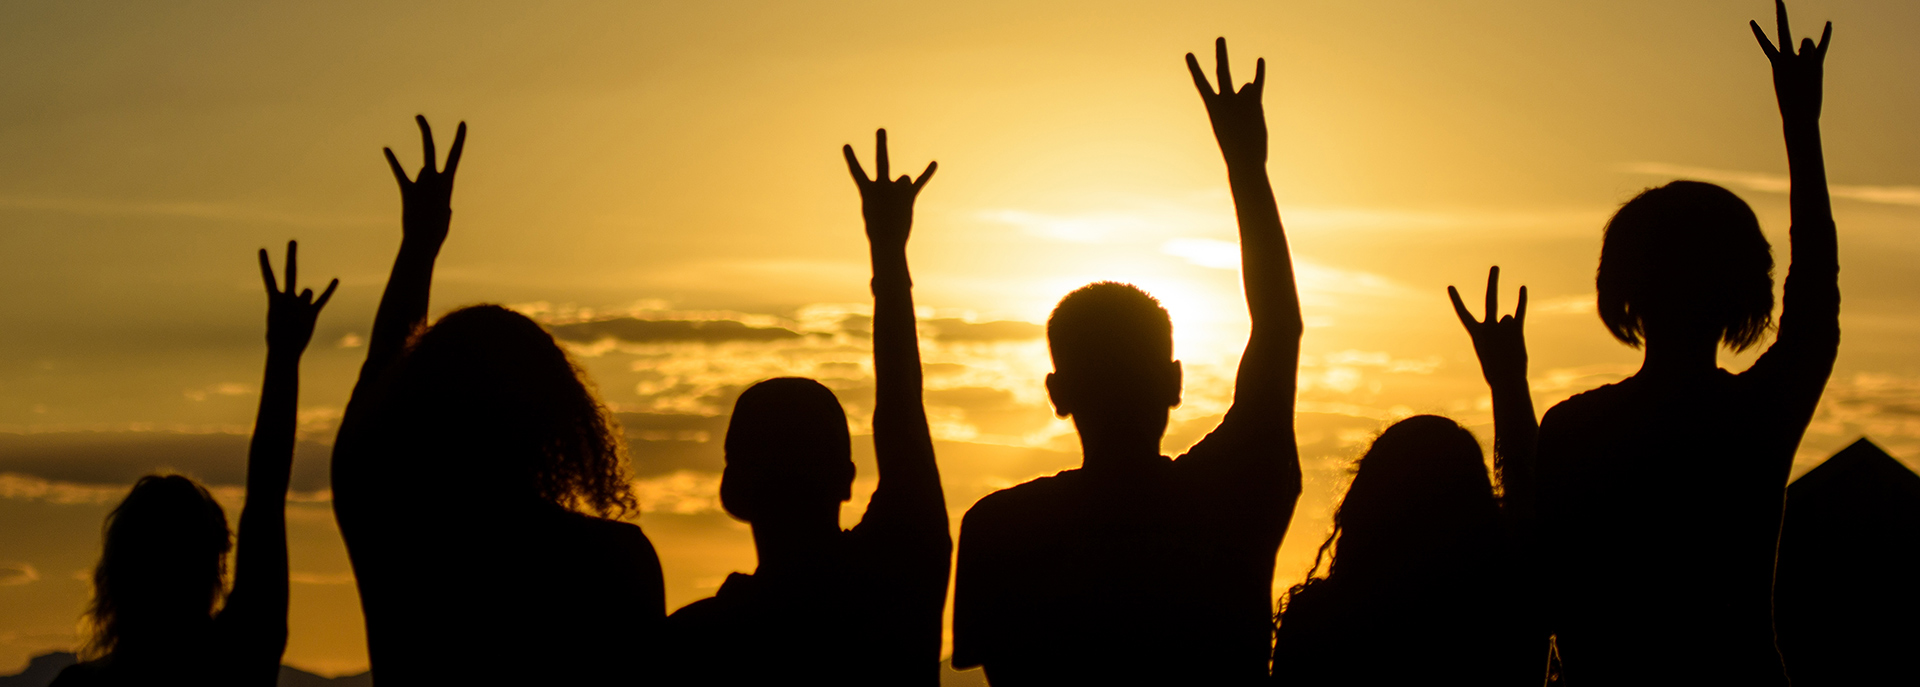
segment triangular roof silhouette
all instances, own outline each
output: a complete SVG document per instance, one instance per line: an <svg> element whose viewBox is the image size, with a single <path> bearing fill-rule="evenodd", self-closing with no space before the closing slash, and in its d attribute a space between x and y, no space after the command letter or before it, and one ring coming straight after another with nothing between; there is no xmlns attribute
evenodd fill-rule
<svg viewBox="0 0 1920 687"><path fill-rule="evenodd" d="M1907 658L1920 639L1920 586L1912 582L1920 576L1920 476L1864 437L1793 482L1788 489L1776 574L1775 609L1777 636L1790 678L1797 687L1886 683L1912 677Z"/></svg>

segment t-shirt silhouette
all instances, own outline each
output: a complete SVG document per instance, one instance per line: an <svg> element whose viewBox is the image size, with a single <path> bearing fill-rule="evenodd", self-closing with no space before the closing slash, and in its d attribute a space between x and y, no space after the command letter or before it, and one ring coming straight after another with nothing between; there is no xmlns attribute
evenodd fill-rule
<svg viewBox="0 0 1920 687"><path fill-rule="evenodd" d="M791 681L800 675L821 676L838 685L937 685L939 677L939 651L951 542L936 478L932 494L910 494L884 478L860 524L839 533L828 550L814 552L813 566L776 574L731 573L714 596L676 610L667 620L668 658L685 684L773 684Z"/></svg>
<svg viewBox="0 0 1920 687"><path fill-rule="evenodd" d="M1292 446L1261 446L1218 430L1178 460L1164 458L1117 469L1071 469L990 494L969 510L962 523L956 580L955 665L983 664L995 685L1050 684L1245 684L1265 679L1270 648L1273 568L1300 483L1284 476L1288 461L1272 453L1294 450Z"/></svg>
<svg viewBox="0 0 1920 687"><path fill-rule="evenodd" d="M1738 374L1716 369L1683 381L1632 378L1577 395L1549 409L1540 427L1541 512L1546 529L1553 622L1565 674L1578 683L1626 684L1656 675L1679 684L1786 684L1772 623L1772 583L1786 487L1794 456L1832 368L1839 342L1837 268L1831 249L1798 246L1785 287L1778 339L1749 369Z"/></svg>

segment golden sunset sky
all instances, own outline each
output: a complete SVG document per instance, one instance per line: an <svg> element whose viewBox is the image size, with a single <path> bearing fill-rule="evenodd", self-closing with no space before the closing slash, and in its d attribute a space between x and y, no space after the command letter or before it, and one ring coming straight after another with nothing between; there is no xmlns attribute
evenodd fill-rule
<svg viewBox="0 0 1920 687"><path fill-rule="evenodd" d="M325 460L398 239L399 198L379 148L419 166L415 113L434 122L444 151L459 120L471 126L432 310L496 301L543 319L562 335L627 429L646 512L637 519L662 553L670 610L710 594L728 571L753 569L752 540L714 502L726 412L739 388L770 375L812 375L838 391L860 435L872 411L866 252L858 199L837 148L850 142L869 160L874 128L889 129L896 170L941 163L920 202L911 249L932 418L954 523L981 494L1079 463L1071 424L1052 417L1040 379L1050 369L1037 325L1066 291L1099 278L1136 282L1168 304L1189 381L1165 448L1175 455L1210 429L1224 410L1247 326L1224 166L1182 59L1226 35L1241 79L1266 58L1271 173L1296 260L1307 321L1297 424L1308 483L1276 570L1280 589L1302 578L1355 457L1387 422L1416 413L1446 413L1491 440L1488 394L1444 291L1451 283L1477 304L1488 265L1501 265L1505 293L1529 285L1531 372L1538 408L1632 373L1639 356L1611 339L1593 312L1592 280L1604 220L1638 190L1682 177L1718 182L1749 200L1775 246L1777 282L1787 268L1786 162L1767 64L1745 22L1772 17L1767 1L1046 2L993 0L967 3L598 2L324 3L11 2L0 7L0 516L0 675L44 651L75 646L102 519L139 474L169 467L212 484L236 517L264 349L264 302L253 251L299 239L303 281L342 280L306 358L291 533L294 579L289 664L332 675L366 669L358 602L328 503ZM1795 474L1863 435L1920 466L1920 5L1802 0L1790 7L1801 34L1833 21L1823 128L1841 241L1844 346ZM844 520L856 522L873 479L870 445L855 441L862 471ZM601 324L620 319L741 322L747 326Z"/></svg>

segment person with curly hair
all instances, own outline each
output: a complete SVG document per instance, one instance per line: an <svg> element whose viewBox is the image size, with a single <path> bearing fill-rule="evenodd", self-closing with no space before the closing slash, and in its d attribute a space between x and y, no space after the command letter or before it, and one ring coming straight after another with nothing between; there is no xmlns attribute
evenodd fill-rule
<svg viewBox="0 0 1920 687"><path fill-rule="evenodd" d="M386 156L402 189L404 236L370 336L368 356L343 417L331 463L335 512L351 558L365 615L372 669L383 684L600 684L646 674L664 616L664 587L657 553L641 529L618 518L637 514L618 428L579 370L546 330L525 316L492 304L458 309L426 327L433 264L448 233L452 184L466 136L462 123L443 170L437 170L431 130L420 116L426 166L410 180L389 149Z"/></svg>

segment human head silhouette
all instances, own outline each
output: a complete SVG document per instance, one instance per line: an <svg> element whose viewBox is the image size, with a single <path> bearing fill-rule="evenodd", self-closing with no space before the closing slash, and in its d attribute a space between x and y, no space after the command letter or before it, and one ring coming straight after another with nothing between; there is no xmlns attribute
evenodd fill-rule
<svg viewBox="0 0 1920 687"><path fill-rule="evenodd" d="M854 468L850 454L850 440L846 415L832 391L813 379L788 377L765 380L745 389L734 406L724 443L725 465L719 493L724 510L736 518L756 525L811 513L839 510L837 505L850 499Z"/></svg>
<svg viewBox="0 0 1920 687"><path fill-rule="evenodd" d="M423 464L430 476L466 495L492 500L541 500L567 508L610 517L636 509L616 427L575 366L546 330L525 316L496 305L478 305L454 311L415 337L396 369L377 420L388 450L402 452L415 462L434 457Z"/></svg>
<svg viewBox="0 0 1920 687"><path fill-rule="evenodd" d="M169 645L171 640L195 633L197 626L210 620L215 606L225 593L225 556L232 544L224 510L205 488L183 475L155 475L141 477L124 500L107 516L103 530L103 552L93 574L94 595L86 616L92 633L82 652L90 659L126 650Z"/></svg>
<svg viewBox="0 0 1920 687"><path fill-rule="evenodd" d="M1646 190L1622 206L1607 224L1596 282L1599 315L1615 338L1634 347L1666 339L1713 340L1738 352L1758 342L1771 322L1773 263L1770 248L1750 207L1731 191L1713 184L1685 180Z"/></svg>
<svg viewBox="0 0 1920 687"><path fill-rule="evenodd" d="M1058 415L1073 418L1082 435L1094 434L1157 443L1167 427L1169 410L1181 402L1181 366L1172 358L1171 318L1156 299L1130 284L1099 282L1076 289L1060 301L1047 322L1047 337L1055 371L1045 377L1049 395Z"/></svg>
<svg viewBox="0 0 1920 687"><path fill-rule="evenodd" d="M1357 464L1354 479L1334 516L1334 533L1321 548L1335 547L1329 576L1378 580L1401 580L1447 571L1426 569L1449 556L1488 556L1501 537L1499 510L1483 460L1481 448L1471 433L1448 418L1421 414L1393 424L1378 437Z"/></svg>

